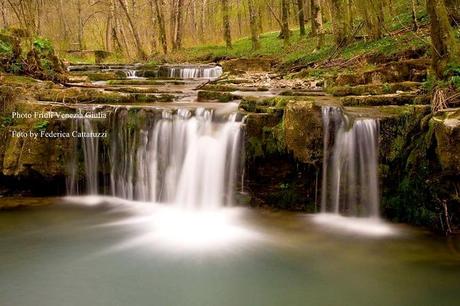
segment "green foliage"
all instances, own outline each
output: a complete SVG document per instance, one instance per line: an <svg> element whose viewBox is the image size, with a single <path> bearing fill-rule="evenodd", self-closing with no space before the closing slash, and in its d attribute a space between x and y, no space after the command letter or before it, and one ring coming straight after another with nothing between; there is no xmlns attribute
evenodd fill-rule
<svg viewBox="0 0 460 306"><path fill-rule="evenodd" d="M3 127L11 126L14 122L13 118L10 116L6 116L2 117L0 126Z"/></svg>
<svg viewBox="0 0 460 306"><path fill-rule="evenodd" d="M33 47L38 51L41 53L45 54L49 54L54 52L54 50L52 44L50 40L44 38L38 37L33 42Z"/></svg>
<svg viewBox="0 0 460 306"><path fill-rule="evenodd" d="M37 122L34 126L34 129L38 131L42 131L47 129L49 124L49 121L45 120Z"/></svg>
<svg viewBox="0 0 460 306"><path fill-rule="evenodd" d="M0 53L7 54L11 54L13 49L12 48L11 44L8 43L8 42L1 40L0 41Z"/></svg>

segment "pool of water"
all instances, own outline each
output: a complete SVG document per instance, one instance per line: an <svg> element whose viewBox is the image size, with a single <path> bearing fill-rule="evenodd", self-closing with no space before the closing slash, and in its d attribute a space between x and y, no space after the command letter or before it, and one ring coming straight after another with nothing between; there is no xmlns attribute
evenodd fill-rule
<svg viewBox="0 0 460 306"><path fill-rule="evenodd" d="M12 203L34 201L34 205L50 203L55 205L0 211L0 305L11 306L135 305L182 306L243 306L402 305L458 305L460 298L460 243L457 238L444 238L404 225L392 225L391 230L371 235L341 229L311 215L233 208L201 213L180 211L165 205L127 202L111 198L75 198L71 199L22 199ZM9 199L0 199L4 203Z"/></svg>

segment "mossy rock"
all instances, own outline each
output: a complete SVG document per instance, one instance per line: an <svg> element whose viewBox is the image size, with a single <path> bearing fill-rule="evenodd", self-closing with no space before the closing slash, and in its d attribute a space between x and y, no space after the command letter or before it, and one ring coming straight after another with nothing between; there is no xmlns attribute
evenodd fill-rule
<svg viewBox="0 0 460 306"><path fill-rule="evenodd" d="M122 80L126 79L126 75L121 71L117 71L119 72L82 72L72 73L73 75L80 76L87 76L90 81L101 81L118 80Z"/></svg>
<svg viewBox="0 0 460 306"><path fill-rule="evenodd" d="M414 105L416 104L421 105L427 105L431 103L429 97L421 97L416 94L412 93L404 93L402 94L389 94L385 95L365 96L349 96L341 98L341 101L344 106L372 106L395 105L407 105L405 104Z"/></svg>
<svg viewBox="0 0 460 306"><path fill-rule="evenodd" d="M344 96L354 95L358 96L363 95L378 95L395 93L398 91L413 91L419 89L422 83L414 82L402 82L400 83L374 84L363 85L351 86L339 86L327 89L331 95L343 97Z"/></svg>
<svg viewBox="0 0 460 306"><path fill-rule="evenodd" d="M434 116L430 122L434 128L437 145L436 151L443 170L453 173L460 177L460 109L455 111L448 111L443 114Z"/></svg>
<svg viewBox="0 0 460 306"><path fill-rule="evenodd" d="M204 90L200 90L198 93L198 98L197 98L199 102L215 101L222 102L228 102L242 98L238 96L228 92L210 91Z"/></svg>
<svg viewBox="0 0 460 306"><path fill-rule="evenodd" d="M71 88L67 89L45 89L41 90L35 94L35 99L42 101L49 101L67 103L83 103L106 104L117 104L134 103L138 102L142 103L151 102L171 102L176 98L172 95L168 95L166 94L157 96L155 95L139 93L126 94L114 92L107 92L94 89L80 88Z"/></svg>
<svg viewBox="0 0 460 306"><path fill-rule="evenodd" d="M293 156L298 160L307 164L316 164L320 162L322 158L323 138L322 139L323 130L321 106L312 101L294 101L296 102L291 102L286 106L284 118L285 141L288 152L292 152Z"/></svg>
<svg viewBox="0 0 460 306"><path fill-rule="evenodd" d="M228 92L237 91L258 92L268 91L269 89L265 87L257 87L237 86L227 85L211 84L207 84L200 88L209 91L221 91Z"/></svg>

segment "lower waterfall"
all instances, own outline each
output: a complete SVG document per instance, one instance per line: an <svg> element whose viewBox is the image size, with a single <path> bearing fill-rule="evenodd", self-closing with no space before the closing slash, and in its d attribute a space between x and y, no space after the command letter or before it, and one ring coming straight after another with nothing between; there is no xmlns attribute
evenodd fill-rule
<svg viewBox="0 0 460 306"><path fill-rule="evenodd" d="M339 214L345 216L379 218L379 187L377 170L378 166L378 121L373 119L353 119L344 114L341 109L334 107L323 107L324 144L323 173L321 205L321 212L326 213Z"/></svg>
<svg viewBox="0 0 460 306"><path fill-rule="evenodd" d="M130 111L121 108L111 113L111 126L108 138L104 140L92 138L83 138L74 146L84 158L71 158L69 167L68 194L106 194L129 200L169 203L188 208L215 208L232 204L236 178L240 164L241 126L236 113L219 117L215 116L212 110L201 108L194 110L182 109L176 110L163 110L161 114L155 113L130 115ZM83 131L95 131L97 125L89 119L78 119L76 126ZM142 121L136 128L133 121Z"/></svg>

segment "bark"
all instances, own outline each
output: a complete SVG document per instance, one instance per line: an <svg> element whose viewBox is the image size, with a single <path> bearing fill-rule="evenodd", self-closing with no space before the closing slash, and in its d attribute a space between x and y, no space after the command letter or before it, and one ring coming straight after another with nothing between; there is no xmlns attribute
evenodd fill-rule
<svg viewBox="0 0 460 306"><path fill-rule="evenodd" d="M413 31L418 31L419 27L417 19L416 4L416 0L412 0L411 6L412 24Z"/></svg>
<svg viewBox="0 0 460 306"><path fill-rule="evenodd" d="M344 3L344 0L330 0L330 5L332 21L333 31L334 33L335 43L338 47L342 47L348 44L350 40L349 34L350 35L348 26L346 20L346 11Z"/></svg>
<svg viewBox="0 0 460 306"><path fill-rule="evenodd" d="M1 1L0 6L2 21L2 27L8 27L8 21L6 15L6 3L5 1Z"/></svg>
<svg viewBox="0 0 460 306"><path fill-rule="evenodd" d="M257 51L260 47L259 36L257 22L257 13L255 7L254 0L246 0L248 1L249 19L251 35L252 49Z"/></svg>
<svg viewBox="0 0 460 306"><path fill-rule="evenodd" d="M177 3L175 15L174 30L174 35L173 48L174 50L178 50L182 48L182 34L183 19L183 8L184 0L178 0Z"/></svg>
<svg viewBox="0 0 460 306"><path fill-rule="evenodd" d="M110 7L110 30L111 46L112 50L116 53L118 53L122 52L122 47L118 34L118 17L116 13L116 9L117 7L115 1L116 0L111 0Z"/></svg>
<svg viewBox="0 0 460 306"><path fill-rule="evenodd" d="M431 37L433 53L432 54L432 68L435 74L438 79L444 79L448 77L445 72L449 64L459 64L460 56L459 47L449 21L449 16L445 5L444 0L426 0L427 10L431 23Z"/></svg>
<svg viewBox="0 0 460 306"><path fill-rule="evenodd" d="M63 4L63 0L58 0L58 9L60 21L60 25L61 27L63 40L67 42L68 36L68 30L67 19L65 15L64 14Z"/></svg>
<svg viewBox="0 0 460 306"><path fill-rule="evenodd" d="M162 8L165 7L164 2L163 0L154 0L155 4L155 10L157 18L158 27L159 33L159 40L164 54L167 54L168 50L167 41L166 29L165 22L164 14Z"/></svg>
<svg viewBox="0 0 460 306"><path fill-rule="evenodd" d="M320 0L310 0L311 12L311 36L315 37L316 35L317 37L320 32L322 32L323 23L321 11L321 4Z"/></svg>
<svg viewBox="0 0 460 306"><path fill-rule="evenodd" d="M131 15L129 12L125 2L123 0L119 0L120 7L121 7L128 21L129 26L134 39L136 50L137 57L140 59L145 59L146 55L142 47L142 46L139 34L132 19Z"/></svg>
<svg viewBox="0 0 460 306"><path fill-rule="evenodd" d="M300 36L304 36L306 35L305 24L305 16L304 11L305 13L304 4L304 0L297 0L298 16L299 28Z"/></svg>
<svg viewBox="0 0 460 306"><path fill-rule="evenodd" d="M315 37L316 35L317 39L317 44L316 49L321 49L324 43L324 38L323 23L321 9L321 4L320 0L311 0L311 26L312 30L311 35Z"/></svg>
<svg viewBox="0 0 460 306"><path fill-rule="evenodd" d="M79 50L83 50L85 49L84 40L83 42L84 30L84 25L82 13L82 5L81 0L78 0L77 3L77 15L78 21L77 37L79 48Z"/></svg>
<svg viewBox="0 0 460 306"><path fill-rule="evenodd" d="M231 49L232 48L231 31L230 25L229 10L229 4L228 0L221 0L222 5L223 25L223 30L224 38L226 45L226 47Z"/></svg>
<svg viewBox="0 0 460 306"><path fill-rule="evenodd" d="M289 5L288 0L281 0L281 27L280 38L284 39L285 44L289 43L290 34L289 25Z"/></svg>

